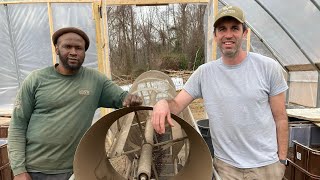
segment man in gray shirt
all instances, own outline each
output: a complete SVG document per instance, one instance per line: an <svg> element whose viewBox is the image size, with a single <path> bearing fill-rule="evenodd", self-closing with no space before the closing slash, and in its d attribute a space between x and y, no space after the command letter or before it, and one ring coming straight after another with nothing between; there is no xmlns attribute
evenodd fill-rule
<svg viewBox="0 0 320 180"><path fill-rule="evenodd" d="M178 114L191 103L194 99L203 98L206 110L208 114L213 147L214 147L214 165L219 174L222 179L282 179L285 171L286 160L288 144L288 123L285 105L285 92L288 88L283 76L281 66L273 59L254 53L248 53L241 48L242 43L247 34L248 30L246 29L244 13L240 8L233 6L226 6L220 10L215 18L214 25L214 36L222 55L220 59L205 64L201 66L194 72L185 85L182 91L173 100L161 100L154 107L152 121L154 129L159 133L164 133L166 120L172 127L173 125L170 113Z"/></svg>

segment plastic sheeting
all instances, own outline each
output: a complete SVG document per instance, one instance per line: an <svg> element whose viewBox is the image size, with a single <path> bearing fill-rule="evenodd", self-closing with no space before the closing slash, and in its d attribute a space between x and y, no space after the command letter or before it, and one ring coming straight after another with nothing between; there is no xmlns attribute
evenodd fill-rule
<svg viewBox="0 0 320 180"><path fill-rule="evenodd" d="M263 41L267 45L271 47L274 54L277 59L283 66L296 65L302 65L320 62L320 35L319 31L320 27L320 11L316 6L320 4L318 0L314 2L318 4L314 4L309 0L283 0L279 1L261 0L225 0L224 3L241 7L245 12L247 23L257 34ZM315 71L309 71L305 72L290 72L289 101L290 102L315 108L317 100L317 93L318 73ZM253 47L252 50L260 50L255 48L257 44L254 40L251 43ZM267 51L258 52L262 54Z"/></svg>
<svg viewBox="0 0 320 180"><path fill-rule="evenodd" d="M1 14L0 23L3 27L0 35L5 40L1 40L1 46L5 46L0 49L0 54L6 57L1 58L2 62L1 69L5 69L0 72L1 81L6 82L0 84L0 89L1 99L5 98L0 105L0 107L5 109L9 106L11 107L20 84L31 71L52 64L52 57L51 52L49 28L47 21L46 5L40 4L35 6L30 4L24 5L13 5L1 6Z"/></svg>
<svg viewBox="0 0 320 180"><path fill-rule="evenodd" d="M1 99L0 108L4 109L4 107L8 107L10 103L14 102L14 97L16 93L16 91L19 85L18 84L18 80L16 69L16 64L13 58L14 55L11 43L11 38L9 33L9 29L7 21L7 14L6 10L4 6L0 6L0 43L0 58L1 62L0 71L0 95Z"/></svg>
<svg viewBox="0 0 320 180"><path fill-rule="evenodd" d="M31 71L53 65L50 35L49 21L47 3L33 3L31 4L16 4L0 5L0 41L0 56L1 60L0 73L0 109L12 109L16 94L22 82ZM96 42L95 29L95 23L92 14L92 3L83 3L79 4L73 3L52 3L53 28L56 30L63 27L70 26L79 27L87 33L91 41L90 46L86 53L86 58L83 66L97 68Z"/></svg>
<svg viewBox="0 0 320 180"><path fill-rule="evenodd" d="M301 47L311 59L315 63L320 63L320 50L319 52L320 44L320 35L319 31L320 27L320 12L313 3L309 0L273 1L269 1L265 0L263 3L271 12L285 27ZM292 64L297 61L297 64L302 64L300 60L297 60L291 63L290 59L296 59L298 58L291 55L288 60L288 64ZM280 43L285 47L286 47L284 43Z"/></svg>
<svg viewBox="0 0 320 180"><path fill-rule="evenodd" d="M316 107L317 97L318 76L318 73L315 71L307 71L301 72L290 72L291 80L290 79L289 94L289 102L294 105L296 104L298 105L302 105L308 107Z"/></svg>
<svg viewBox="0 0 320 180"><path fill-rule="evenodd" d="M96 41L95 24L92 11L92 3L58 3L56 4L52 4L52 11L53 17L54 31L59 29L63 27L72 26L77 27L81 29L86 32L89 37L90 41L90 46L86 53L86 57L83 65L87 67L97 68L97 60Z"/></svg>
<svg viewBox="0 0 320 180"><path fill-rule="evenodd" d="M238 6L242 8L245 12L247 23L256 30L258 34L260 34L264 41L268 44L272 45L272 47L281 59L279 59L284 65L297 64L309 64L309 62L303 54L290 38L273 19L259 4L252 0L241 0L243 1L235 0L224 1L229 4ZM294 4L295 0L288 2L290 1L283 0L279 3L278 1L270 1L276 4L281 4L281 3L286 5L290 4ZM289 13L284 16L289 16L294 13ZM302 0L296 0L297 2ZM289 9L284 11L289 11L290 7Z"/></svg>

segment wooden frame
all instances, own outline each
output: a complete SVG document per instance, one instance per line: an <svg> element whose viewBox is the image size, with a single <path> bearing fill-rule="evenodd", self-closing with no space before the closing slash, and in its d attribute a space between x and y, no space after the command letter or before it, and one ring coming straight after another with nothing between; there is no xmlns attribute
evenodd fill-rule
<svg viewBox="0 0 320 180"><path fill-rule="evenodd" d="M52 36L54 32L53 28L53 24L52 13L51 3L48 2L47 5L48 12L49 24L50 33L50 37L51 37L53 37ZM52 38L49 39L51 40L52 55L52 60L53 64L56 64L56 59L55 46L53 44Z"/></svg>
<svg viewBox="0 0 320 180"><path fill-rule="evenodd" d="M18 4L37 3L49 3L47 2L54 3L103 3L101 2L106 3L106 5L153 5L171 4L186 3L208 3L208 0L27 0L23 1L14 1L4 2L0 2L0 4Z"/></svg>
<svg viewBox="0 0 320 180"><path fill-rule="evenodd" d="M290 72L297 71L316 71L315 67L310 64L301 64L297 65L289 65L285 66ZM317 67L318 66L320 64L316 64Z"/></svg>

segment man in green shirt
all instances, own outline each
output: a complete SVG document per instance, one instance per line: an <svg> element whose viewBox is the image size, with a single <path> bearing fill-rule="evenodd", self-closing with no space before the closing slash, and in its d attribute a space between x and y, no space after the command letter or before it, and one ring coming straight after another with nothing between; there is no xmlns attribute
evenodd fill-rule
<svg viewBox="0 0 320 180"><path fill-rule="evenodd" d="M73 168L73 160L76 148L82 136L91 125L94 114L97 108L101 107L112 108L120 108L124 106L133 106L142 104L142 100L139 96L130 94L122 89L111 81L105 75L95 70L81 66L85 58L85 53L89 46L90 42L88 37L82 30L72 27L60 29L53 34L52 39L55 46L56 53L59 57L59 64L32 72L24 81L17 95L15 105L9 130L8 145L9 157L14 176L14 180L68 180L72 174Z"/></svg>

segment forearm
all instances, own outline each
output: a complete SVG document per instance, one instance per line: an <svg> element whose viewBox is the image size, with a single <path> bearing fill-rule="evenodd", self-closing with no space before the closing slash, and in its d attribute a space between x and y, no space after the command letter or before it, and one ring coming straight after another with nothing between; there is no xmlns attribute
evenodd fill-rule
<svg viewBox="0 0 320 180"><path fill-rule="evenodd" d="M274 119L276 126L277 141L278 147L278 155L279 159L283 160L286 159L288 150L288 119L285 106L285 96L284 92L274 96L270 97L270 105Z"/></svg>
<svg viewBox="0 0 320 180"><path fill-rule="evenodd" d="M31 116L32 109L32 105L25 101L21 100L23 96L19 95L17 100L21 102L19 106L15 104L15 108L13 112L12 117L9 128L8 139L8 151L10 163L10 165L12 169L14 175L17 175L27 171L26 170L26 162L25 158L26 152L26 133L28 128L29 120Z"/></svg>
<svg viewBox="0 0 320 180"><path fill-rule="evenodd" d="M8 139L8 149L10 164L11 167L14 175L20 174L24 172L28 172L26 171L25 158L26 139L25 135L26 136L25 130L11 126L10 126L9 130Z"/></svg>
<svg viewBox="0 0 320 180"><path fill-rule="evenodd" d="M286 116L285 116L278 120L277 119L276 124L277 139L278 145L278 153L279 159L286 159L288 150L288 120Z"/></svg>
<svg viewBox="0 0 320 180"><path fill-rule="evenodd" d="M168 103L169 108L171 112L172 113L176 115L177 115L183 111L193 100L193 97L184 90L182 90L174 99L166 100Z"/></svg>
<svg viewBox="0 0 320 180"><path fill-rule="evenodd" d="M165 124L166 120L171 126L174 126L170 113L177 115L192 102L193 99L186 91L182 90L174 99L168 100L163 99L159 101L155 104L153 108L152 119L152 123L154 128L158 133L163 134L165 131Z"/></svg>
<svg viewBox="0 0 320 180"><path fill-rule="evenodd" d="M18 93L16 99L13 112L12 117L9 128L8 139L8 149L10 164L14 175L17 175L26 172L26 134L31 116L34 110L35 104L35 98L34 100L36 89L38 86L37 79L37 74L32 74L27 77L24 81L21 88Z"/></svg>
<svg viewBox="0 0 320 180"><path fill-rule="evenodd" d="M171 112L172 113L176 115L177 115L182 112L184 108L179 106L179 104L173 99L169 99L171 100L166 100L168 103L169 108Z"/></svg>

